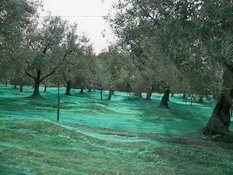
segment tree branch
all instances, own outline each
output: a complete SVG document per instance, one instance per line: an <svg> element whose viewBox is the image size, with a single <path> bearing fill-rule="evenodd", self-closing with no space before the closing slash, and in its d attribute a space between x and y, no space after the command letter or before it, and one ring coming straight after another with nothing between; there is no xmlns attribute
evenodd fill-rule
<svg viewBox="0 0 233 175"><path fill-rule="evenodd" d="M64 55L62 60L64 61L67 56L71 53L73 52L72 48L71 50L67 51Z"/></svg>
<svg viewBox="0 0 233 175"><path fill-rule="evenodd" d="M65 60L68 55L73 52L72 48L71 50L67 51L63 56L61 61L58 65L58 68L60 64L61 66L64 62L69 63L67 60Z"/></svg>
<svg viewBox="0 0 233 175"><path fill-rule="evenodd" d="M54 73L55 73L56 70L59 66L60 65L56 66L55 69L54 67L52 71L43 77L39 80L40 83L45 79L50 76Z"/></svg>
<svg viewBox="0 0 233 175"><path fill-rule="evenodd" d="M70 50L66 52L63 57L61 61L57 66L53 68L53 70L39 80L40 83L45 79L47 78L56 72L57 69L65 62L65 58L72 52L74 51L72 50Z"/></svg>
<svg viewBox="0 0 233 175"><path fill-rule="evenodd" d="M55 73L56 70L64 63L65 59L67 56L68 55L74 50L70 50L66 52L63 57L60 63L54 68L53 69L53 70L39 80L39 82L41 82L45 79L50 76L54 73Z"/></svg>
<svg viewBox="0 0 233 175"><path fill-rule="evenodd" d="M76 64L70 61L66 61L67 64L71 65L75 65Z"/></svg>
<svg viewBox="0 0 233 175"><path fill-rule="evenodd" d="M34 51L35 49L31 42L28 43L30 48Z"/></svg>
<svg viewBox="0 0 233 175"><path fill-rule="evenodd" d="M149 14L149 13L145 8L144 6L143 8L143 6L140 2L139 0L136 0L137 4L138 4L140 9L141 9L145 16L150 17L148 18L152 19L153 22L157 24L157 22L155 18Z"/></svg>
<svg viewBox="0 0 233 175"><path fill-rule="evenodd" d="M35 81L36 77L32 75L25 71L25 74L30 77L34 79Z"/></svg>
<svg viewBox="0 0 233 175"><path fill-rule="evenodd" d="M48 43L45 47L42 52L45 54L46 54L47 50L50 45L50 43Z"/></svg>

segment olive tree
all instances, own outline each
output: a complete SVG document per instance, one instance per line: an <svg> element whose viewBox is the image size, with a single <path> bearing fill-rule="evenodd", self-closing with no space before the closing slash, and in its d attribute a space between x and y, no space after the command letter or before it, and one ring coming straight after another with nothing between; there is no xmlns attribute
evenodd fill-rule
<svg viewBox="0 0 233 175"><path fill-rule="evenodd" d="M25 71L26 75L34 80L34 91L31 97L39 98L41 97L39 91L39 87L41 83L47 78L53 74L60 66L66 62L70 54L76 51L77 47L77 40L76 25L69 25L68 22L63 20L59 17L52 17L50 16L45 18L41 25L37 24L33 25L28 31L26 38L27 43L30 50L30 56L27 61L28 63L27 68Z"/></svg>
<svg viewBox="0 0 233 175"><path fill-rule="evenodd" d="M208 69L215 70L223 75L222 89L218 92L220 96L214 109L210 119L203 131L204 134L211 136L215 134L229 135L230 115L229 111L232 104L233 85L232 74L233 63L232 59L233 51L233 29L232 25L233 13L233 2L230 0L223 1L217 0L198 1L194 0L179 0L175 1L171 0L158 1L146 0L119 0L115 6L116 12L109 19L117 35L128 45L133 46L143 39L152 44L149 51L147 48L142 49L148 51L153 55L157 55L165 62L172 62L181 68L188 67L193 67L193 62L196 62L196 69L191 69L193 77L200 76L205 77L204 71L202 74L195 74L195 70ZM140 34L135 39L135 32Z"/></svg>
<svg viewBox="0 0 233 175"><path fill-rule="evenodd" d="M1 23L0 32L0 68L1 72L0 79L8 81L10 78L9 76L13 74L17 71L21 70L24 61L21 62L22 58L22 54L24 51L22 44L23 39L25 31L31 22L35 15L38 7L40 7L40 2L38 1L23 0L19 1L13 0L2 0L0 4L0 25ZM17 68L17 70L13 70ZM21 73L20 71L20 75L22 75Z"/></svg>

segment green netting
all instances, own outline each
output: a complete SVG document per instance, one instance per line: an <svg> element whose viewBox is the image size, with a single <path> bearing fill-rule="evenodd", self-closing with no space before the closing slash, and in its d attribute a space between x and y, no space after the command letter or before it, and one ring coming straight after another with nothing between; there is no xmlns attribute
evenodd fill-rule
<svg viewBox="0 0 233 175"><path fill-rule="evenodd" d="M41 93L45 99L35 99L27 98L32 92L32 87L25 87L23 93L18 93L19 89L15 89L1 85L0 92L0 174L233 174L233 158L231 155L233 148L231 144L223 145L206 140L190 139L184 133L194 132L205 125L210 116L215 103L206 101L205 104L198 104L194 103L192 108L189 103L182 102L181 98L182 94L175 94L175 96L170 98L169 104L171 109L167 110L157 108L161 98L162 94L153 94L151 102L147 102L143 99L135 98L126 93L115 92L111 101L105 100L101 101L99 92L87 92L81 95L78 90L73 90L73 96L67 97L63 95L65 90L61 88L61 105L60 122L56 123L57 107L57 88L48 88L46 92ZM108 93L104 91L104 98L107 99Z"/></svg>

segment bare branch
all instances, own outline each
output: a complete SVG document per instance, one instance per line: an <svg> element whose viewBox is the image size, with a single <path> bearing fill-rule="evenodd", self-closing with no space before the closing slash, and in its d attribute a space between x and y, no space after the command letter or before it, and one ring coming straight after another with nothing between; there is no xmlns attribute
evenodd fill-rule
<svg viewBox="0 0 233 175"><path fill-rule="evenodd" d="M55 73L56 70L62 65L63 65L64 61L65 63L65 58L74 50L70 50L66 52L63 57L61 61L57 66L53 68L53 70L39 80L41 82L48 77Z"/></svg>
<svg viewBox="0 0 233 175"><path fill-rule="evenodd" d="M66 52L63 57L61 61L57 66L53 68L53 70L39 80L41 82L45 79L47 78L56 72L57 69L65 62L65 58L72 52L74 51L72 50L70 50Z"/></svg>
<svg viewBox="0 0 233 175"><path fill-rule="evenodd" d="M25 74L30 77L34 79L35 81L36 77L32 75L25 71Z"/></svg>
<svg viewBox="0 0 233 175"><path fill-rule="evenodd" d="M39 82L41 82L48 77L55 73L56 70L59 66L60 65L56 66L57 67L53 68L53 70L39 80Z"/></svg>
<svg viewBox="0 0 233 175"><path fill-rule="evenodd" d="M66 60L66 63L70 65L76 65L76 64L70 61Z"/></svg>
<svg viewBox="0 0 233 175"><path fill-rule="evenodd" d="M45 55L50 45L50 43L48 43L45 47L42 52L43 52Z"/></svg>
<svg viewBox="0 0 233 175"><path fill-rule="evenodd" d="M74 51L72 49L68 51L64 54L64 55L62 60L65 61L65 58Z"/></svg>

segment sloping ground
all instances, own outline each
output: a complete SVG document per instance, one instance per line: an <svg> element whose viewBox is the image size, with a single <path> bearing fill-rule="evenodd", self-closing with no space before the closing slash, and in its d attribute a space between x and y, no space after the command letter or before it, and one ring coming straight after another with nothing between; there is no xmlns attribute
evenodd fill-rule
<svg viewBox="0 0 233 175"><path fill-rule="evenodd" d="M0 86L0 174L6 175L11 174L147 174L175 174L179 175L184 174L190 175L191 174L233 174L233 147L232 143L213 142L196 136L191 134L184 134L188 132L193 132L204 126L208 119L215 103L207 103L203 105L196 104L192 107L182 102L179 94L171 99L170 105L171 109L164 110L156 108L162 95L155 94L151 103L138 99L132 99L128 94L116 92L110 102L106 100L100 102L98 92L93 92L80 94L75 89L73 97L65 97L62 94L61 108L61 119L59 123L56 122L57 103L56 98L56 89L48 89L48 92L42 94L47 100L34 100L26 97L30 95L32 88L26 88L24 93L21 94L16 90L11 87ZM60 93L64 94L63 88Z"/></svg>

